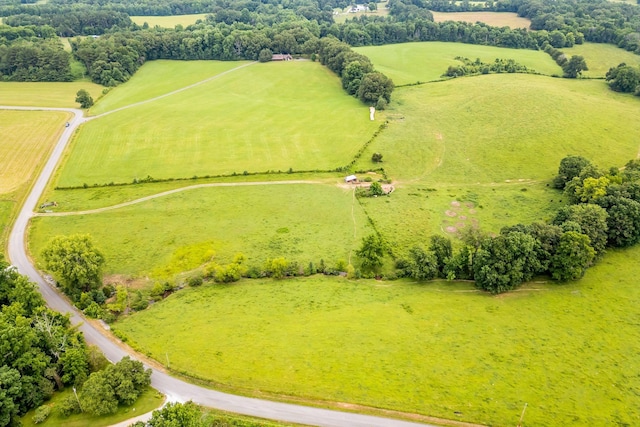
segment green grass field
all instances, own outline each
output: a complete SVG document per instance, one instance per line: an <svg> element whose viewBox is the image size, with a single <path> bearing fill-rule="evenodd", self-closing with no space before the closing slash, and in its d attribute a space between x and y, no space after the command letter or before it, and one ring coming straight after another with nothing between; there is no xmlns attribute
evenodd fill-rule
<svg viewBox="0 0 640 427"><path fill-rule="evenodd" d="M246 254L248 265L261 265L265 259L282 256L304 265L324 259L330 266L347 259L371 230L367 214L398 256L435 233L448 234L470 224L494 233L505 225L549 219L562 202L561 194L547 186L566 154L581 154L603 167L620 166L638 154L637 98L612 92L602 80L573 80L531 75L496 75L469 77L396 89L389 108L370 123L367 108L341 91L339 79L315 62L254 64L187 91L90 121L81 129L52 185L89 185L89 189L48 190L43 200L57 200L61 212L105 207L193 184L304 179L318 184L242 186L192 189L109 211L78 216L34 218L28 238L35 260L51 237L59 234L90 233L107 258L106 274L122 278L176 279L182 272L197 269L211 260L228 263L237 251ZM248 394L273 393L326 402L340 401L494 425L516 425L525 402L528 406L524 425L634 425L640 422L638 358L640 293L634 283L640 249L609 253L582 281L565 286L531 283L522 290L498 297L475 292L469 283L352 282L318 277L280 281L245 281L235 285L187 289L116 324L139 348L174 369L209 380L223 388ZM548 75L562 72L545 53L446 43L413 43L360 50L399 84L438 79L457 55L483 59L511 58ZM354 201L352 192L341 187L343 174L277 174L93 188L93 183L126 182L149 175L162 178L249 171L328 168L346 165L385 119L390 121L354 166L354 170L383 166L396 187L391 196ZM148 62L130 82L107 93L91 111L94 115L150 98L233 68L237 63ZM370 162L372 152L384 154L381 166ZM604 61L605 51L592 54Z"/></svg>
<svg viewBox="0 0 640 427"><path fill-rule="evenodd" d="M633 53L609 44L599 43L585 43L581 45L575 45L571 48L563 48L561 49L567 56L580 55L584 57L589 70L583 72L584 77L599 78L604 78L607 72L610 68L615 67L621 63L638 66L640 65L640 56Z"/></svg>
<svg viewBox="0 0 640 427"><path fill-rule="evenodd" d="M150 176L157 178L172 178L237 173L244 171L334 169L348 163L379 126L380 122L369 122L368 109L357 100L344 94L339 81L331 72L317 63L302 61L254 64L192 89L146 104L109 115L87 123L79 132L55 185L64 186L116 182L130 182ZM160 74L155 79L165 79Z"/></svg>
<svg viewBox="0 0 640 427"><path fill-rule="evenodd" d="M532 284L523 290L498 297L475 292L469 284L390 282L331 280L320 277L278 281L251 281L229 286L210 285L181 292L118 323L117 329L127 335L140 349L165 362L168 355L171 367L250 394L255 390L329 401L343 401L493 425L516 425L524 404L528 403L524 425L634 425L640 422L639 366L640 334L636 321L640 313L640 291L636 284L640 248L611 253L581 281L568 285Z"/></svg>
<svg viewBox="0 0 640 427"><path fill-rule="evenodd" d="M95 101L102 95L103 87L94 83L86 81L77 81L75 82L62 83L36 82L0 82L0 105L50 107L79 108L79 104L75 102L77 90L84 89L88 91Z"/></svg>
<svg viewBox="0 0 640 427"><path fill-rule="evenodd" d="M59 393L56 393L52 399L44 404L51 406L52 410L50 415L45 422L35 424L32 420L35 410L30 411L22 417L22 426L27 427L41 426L46 427L84 427L88 426L95 427L111 426L112 425L157 409L163 404L164 397L152 388L148 388L138 399L132 406L118 407L118 411L114 414L102 416L92 416L85 414L77 414L67 417L63 417L56 412L56 404L72 393L72 389L67 389Z"/></svg>
<svg viewBox="0 0 640 427"><path fill-rule="evenodd" d="M637 98L614 93L603 81L587 80L555 79L541 76L512 74L469 77L396 90L387 116L392 119L388 127L375 141L356 167L361 167L369 161L372 152L382 152L386 172L401 182L446 183L486 184L522 180L547 181L556 174L560 160L568 154L583 155L605 168L622 165L638 155L638 142L636 136L640 130L640 124L634 117Z"/></svg>
<svg viewBox="0 0 640 427"><path fill-rule="evenodd" d="M350 250L357 248L362 237L371 232L364 214L350 192L334 185L312 184L299 184L195 189L156 199L136 205L98 214L62 217L42 217L34 219L29 238L32 253L37 256L52 237L59 234L90 233L108 261L105 269L108 274L116 273L140 276L165 277L198 267L211 259L210 249L215 253L214 259L219 262L230 262L235 254L240 252L246 254L248 264L261 266L267 258L284 257L305 266L311 261L317 264L323 257L330 266L341 260L348 261ZM139 246L144 241L144 250Z"/></svg>
<svg viewBox="0 0 640 427"><path fill-rule="evenodd" d="M545 52L521 49L513 49L457 43L437 42L417 42L380 46L372 46L353 48L358 52L363 54L370 58L377 70L384 73L393 80L396 85L402 85L414 83L418 81L425 82L439 80L450 65L461 64L454 59L459 56L468 58L472 60L479 58L484 62L492 62L496 59L513 59L517 62L545 75L562 75L562 70Z"/></svg>
<svg viewBox="0 0 640 427"><path fill-rule="evenodd" d="M89 111L90 115L97 115L125 106L160 96L196 83L247 63L246 61L179 61L157 60L147 62L129 81L112 89L95 105ZM172 76L166 79L165 76Z"/></svg>
<svg viewBox="0 0 640 427"><path fill-rule="evenodd" d="M201 14L180 15L166 16L130 16L131 20L138 25L142 25L146 22L151 27L159 26L165 28L173 28L177 25L181 25L184 27L194 24L199 20L204 20L207 14Z"/></svg>
<svg viewBox="0 0 640 427"><path fill-rule="evenodd" d="M497 27L502 27L506 26L513 29L518 28L529 28L531 23L529 19L518 16L517 13L501 12L440 12L432 11L434 22L457 21L473 23L480 22Z"/></svg>

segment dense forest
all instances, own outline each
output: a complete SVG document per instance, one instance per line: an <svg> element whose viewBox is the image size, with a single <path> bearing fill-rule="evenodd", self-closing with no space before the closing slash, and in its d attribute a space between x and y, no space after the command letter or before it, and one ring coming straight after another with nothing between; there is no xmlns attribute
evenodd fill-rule
<svg viewBox="0 0 640 427"><path fill-rule="evenodd" d="M0 358L0 426L20 426L19 418L31 409L38 408L33 422L43 422L51 411L50 406L40 406L51 397L55 391L70 387L78 387L78 396L71 395L55 407L64 416L83 411L96 415L114 413L120 404L131 405L149 385L151 370L145 370L142 364L127 357L112 366L96 348L87 346L81 333L71 324L68 316L53 311L48 308L35 286L0 257Z"/></svg>

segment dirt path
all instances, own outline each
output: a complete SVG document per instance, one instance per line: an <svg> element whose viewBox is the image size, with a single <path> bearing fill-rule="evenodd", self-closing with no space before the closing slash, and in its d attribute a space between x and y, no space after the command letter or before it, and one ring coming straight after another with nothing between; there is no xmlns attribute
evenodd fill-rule
<svg viewBox="0 0 640 427"><path fill-rule="evenodd" d="M66 216L83 215L94 214L117 209L133 205L154 199L185 191L202 188L215 187L227 187L250 186L278 185L297 184L307 184L324 185L324 183L319 181L299 180L291 180L289 181L267 181L247 182L225 183L214 183L200 184L183 187L147 196L127 202L122 203L106 207L84 211L39 213L34 213L33 216L57 216L55 217Z"/></svg>
<svg viewBox="0 0 640 427"><path fill-rule="evenodd" d="M217 79L228 74L257 63L258 62L254 61L234 68L215 75L213 76L195 83L162 95L146 100L131 104L94 116L89 117L85 120L92 120L127 109L135 107L159 100L182 92Z"/></svg>

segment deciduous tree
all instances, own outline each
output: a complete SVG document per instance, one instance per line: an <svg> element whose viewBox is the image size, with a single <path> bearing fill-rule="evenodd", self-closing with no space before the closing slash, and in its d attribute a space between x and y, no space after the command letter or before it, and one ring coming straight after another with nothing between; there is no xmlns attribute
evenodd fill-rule
<svg viewBox="0 0 640 427"><path fill-rule="evenodd" d="M46 268L51 271L65 293L71 297L74 301L78 300L82 292L89 292L93 289L97 289L101 285L102 277L102 270L105 260L101 252L95 247L89 235L73 235L71 236L58 236L52 239L42 253Z"/></svg>

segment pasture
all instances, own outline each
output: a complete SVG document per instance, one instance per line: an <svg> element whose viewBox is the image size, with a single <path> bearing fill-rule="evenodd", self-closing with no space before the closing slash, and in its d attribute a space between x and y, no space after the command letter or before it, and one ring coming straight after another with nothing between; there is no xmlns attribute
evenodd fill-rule
<svg viewBox="0 0 640 427"><path fill-rule="evenodd" d="M173 28L178 25L185 27L194 24L199 20L205 20L207 14L204 13L200 14L179 15L167 16L130 16L131 20L135 23L142 26L145 22L151 27Z"/></svg>
<svg viewBox="0 0 640 427"><path fill-rule="evenodd" d="M90 115L98 115L119 108L154 98L197 83L247 63L246 61L180 61L156 60L146 62L130 80L110 90L100 101L89 110Z"/></svg>
<svg viewBox="0 0 640 427"><path fill-rule="evenodd" d="M584 57L589 69L581 74L586 77L595 78L604 78L607 72L610 68L615 67L621 63L638 66L640 65L640 56L633 53L609 44L599 43L585 43L581 45L575 45L570 48L563 48L560 50L569 57L575 55L579 55Z"/></svg>
<svg viewBox="0 0 640 427"><path fill-rule="evenodd" d="M308 399L330 406L334 402L347 402L492 425L515 425L526 402L525 425L583 425L636 424L640 421L639 372L640 332L635 321L640 315L640 291L635 282L640 270L636 262L640 249L612 252L580 282L565 285L534 283L514 293L495 297L475 291L470 284L439 282L428 283L357 281L319 277L277 281L248 281L233 285L207 285L201 288L184 290L118 323L116 329L139 349L165 364L168 357L172 369L211 381L215 386L247 394L262 393Z"/></svg>
<svg viewBox="0 0 640 427"><path fill-rule="evenodd" d="M95 101L101 96L103 87L94 83L87 81L77 81L73 82L0 82L0 105L23 106L55 107L70 108L79 108L79 104L75 102L76 94L78 90L83 89L87 90Z"/></svg>
<svg viewBox="0 0 640 427"><path fill-rule="evenodd" d="M255 64L237 70L184 92L111 114L89 122L80 129L56 182L58 186L92 185L113 182L130 182L150 176L154 178L176 178L273 170L331 170L349 163L355 154L380 126L381 121L373 122L369 120L367 108L356 99L345 95L337 78L320 64L308 61L290 61L277 63Z"/></svg>
<svg viewBox="0 0 640 427"><path fill-rule="evenodd" d="M456 21L472 23L481 22L491 26L500 27L509 27L513 29L520 28L529 28L531 23L529 19L517 15L517 13L505 12L492 12L488 11L478 12L441 12L431 11L435 22Z"/></svg>
<svg viewBox="0 0 640 427"><path fill-rule="evenodd" d="M354 50L370 58L376 69L384 73L393 80L396 85L404 85L418 82L427 82L442 79L442 76L450 65L461 65L459 61L455 60L456 56L466 57L472 60L479 58L484 62L494 62L496 58L505 59L511 59L539 73L547 75L562 75L562 70L546 53L539 51L503 48L458 43L438 42L418 42L378 46L356 47Z"/></svg>
<svg viewBox="0 0 640 427"><path fill-rule="evenodd" d="M373 152L382 152L386 172L401 182L447 183L476 185L520 181L548 181L556 174L560 160L568 154L579 154L591 159L602 167L620 166L638 155L638 143L635 137L640 131L640 123L633 118L638 99L612 92L603 81L589 80L553 79L541 76L508 74L469 77L395 90L393 103L388 111L389 125L369 147L356 167L365 167Z"/></svg>
<svg viewBox="0 0 640 427"><path fill-rule="evenodd" d="M106 273L170 278L180 272L194 269L211 260L221 263L230 263L237 252L246 255L248 265L261 266L267 258L284 257L305 267L310 261L317 264L323 257L328 265L333 266L339 261L348 261L351 251L359 246L362 237L372 232L366 218L350 191L331 185L309 183L303 184L263 185L192 189L127 207L90 215L34 218L29 237L32 253L37 256L52 237L61 234L90 233L107 258ZM139 246L144 241L144 250Z"/></svg>

